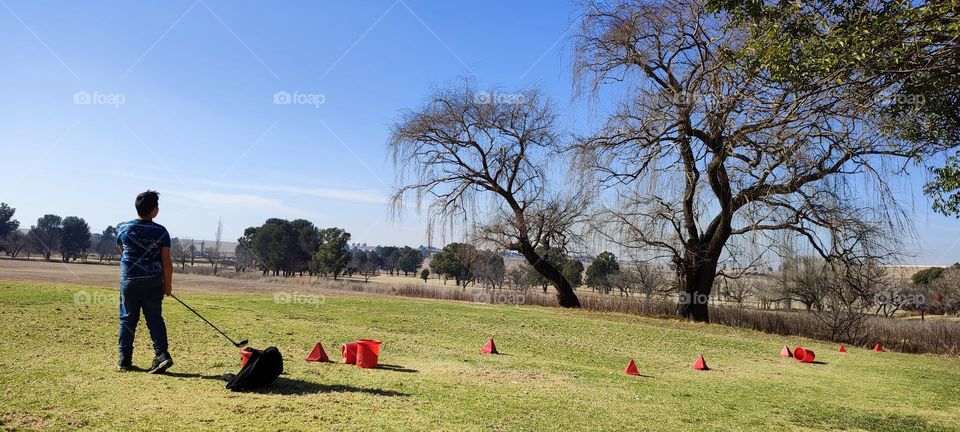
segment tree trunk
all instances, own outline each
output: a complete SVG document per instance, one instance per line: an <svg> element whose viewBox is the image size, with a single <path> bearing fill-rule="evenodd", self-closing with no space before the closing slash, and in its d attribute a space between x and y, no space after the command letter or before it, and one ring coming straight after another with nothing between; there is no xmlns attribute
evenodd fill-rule
<svg viewBox="0 0 960 432"><path fill-rule="evenodd" d="M710 269L701 269L695 272L694 278L688 278L683 289L683 293L680 300L680 315L685 318L700 322L709 322L708 305L708 301L712 288L713 282L715 278L715 266Z"/></svg>
<svg viewBox="0 0 960 432"><path fill-rule="evenodd" d="M531 245L524 245L519 252L523 255L531 266L541 275L549 281L556 288L558 302L561 307L570 308L577 308L581 307L579 300L569 282L565 279L560 271L555 268L547 261L540 256Z"/></svg>
<svg viewBox="0 0 960 432"><path fill-rule="evenodd" d="M709 316L708 309L710 296L716 276L719 258L719 253L706 253L699 251L688 252L684 262L684 268L680 275L681 293L679 301L679 316L695 321L709 323Z"/></svg>

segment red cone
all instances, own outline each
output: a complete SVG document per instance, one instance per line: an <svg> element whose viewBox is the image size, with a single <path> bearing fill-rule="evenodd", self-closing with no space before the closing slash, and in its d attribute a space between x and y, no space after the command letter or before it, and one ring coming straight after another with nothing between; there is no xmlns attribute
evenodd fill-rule
<svg viewBox="0 0 960 432"><path fill-rule="evenodd" d="M709 370L709 368L706 363L705 360L701 354L693 366L694 369L701 370Z"/></svg>
<svg viewBox="0 0 960 432"><path fill-rule="evenodd" d="M640 374L635 363L633 359L631 359L626 368L624 371L625 374L632 375L636 376Z"/></svg>
<svg viewBox="0 0 960 432"><path fill-rule="evenodd" d="M876 344L873 350L873 351L878 352L883 352L884 350L880 343Z"/></svg>
<svg viewBox="0 0 960 432"><path fill-rule="evenodd" d="M844 345L842 343L839 347L838 352L842 353L846 353L847 351Z"/></svg>
<svg viewBox="0 0 960 432"><path fill-rule="evenodd" d="M495 344L493 338L489 339L486 345L482 348L480 352L484 354L498 354L498 352Z"/></svg>
<svg viewBox="0 0 960 432"><path fill-rule="evenodd" d="M793 357L791 350L788 347L784 346L780 353L780 356L783 357Z"/></svg>
<svg viewBox="0 0 960 432"><path fill-rule="evenodd" d="M312 362L328 362L329 359L323 348L321 343L317 342L315 346L309 355L305 360Z"/></svg>

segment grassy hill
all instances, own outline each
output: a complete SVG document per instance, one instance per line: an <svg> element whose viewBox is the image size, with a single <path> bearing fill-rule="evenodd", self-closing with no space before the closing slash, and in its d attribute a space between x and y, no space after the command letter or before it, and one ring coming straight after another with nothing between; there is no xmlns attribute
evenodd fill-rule
<svg viewBox="0 0 960 432"><path fill-rule="evenodd" d="M483 305L361 296L340 296L278 305L271 294L182 295L184 299L229 333L250 339L253 347L278 346L285 356L286 372L269 392L229 393L217 376L240 369L237 351L176 302L164 302L175 366L167 376L113 372L116 359L116 291L88 287L0 281L0 420L4 429L116 429L173 430L206 428L224 430L733 430L960 430L960 359L851 349L849 354L838 354L834 345L768 335L728 327L549 308ZM381 362L390 369L364 370L336 363L318 364L303 361L315 341L322 341L332 358L339 360L338 345L362 337L384 340ZM801 364L777 355L783 345L812 347L822 364ZM150 341L144 324L140 324L134 363L141 367L149 366ZM491 335L504 355L486 357L477 352ZM621 373L630 357L635 358L643 377L628 376ZM689 367L700 352L714 370L702 372Z"/></svg>

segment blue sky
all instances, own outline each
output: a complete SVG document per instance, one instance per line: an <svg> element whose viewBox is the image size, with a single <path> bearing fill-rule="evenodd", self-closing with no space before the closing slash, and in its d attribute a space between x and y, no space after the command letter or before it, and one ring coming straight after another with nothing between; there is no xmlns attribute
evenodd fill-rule
<svg viewBox="0 0 960 432"><path fill-rule="evenodd" d="M384 150L389 127L402 109L417 107L432 87L472 74L484 85L500 84L506 89L539 84L558 104L570 129L586 130L592 121L582 103L571 100L568 29L574 8L565 2L427 2L418 0L347 2L232 2L212 0L152 2L56 2L0 0L0 52L6 60L0 67L0 81L5 103L0 106L0 143L4 157L4 179L0 184L0 199L17 208L17 217L26 228L44 213L83 216L95 231L133 217L132 198L147 187L161 191L161 222L177 237L211 238L221 217L226 238L235 239L245 227L262 223L267 217L306 218L321 226L341 226L353 233L354 241L376 244L426 244L424 220L410 212L397 221L389 216L385 200L394 182L393 168ZM917 173L899 185L916 217L918 240L905 239L922 264L960 261L959 221L934 215L919 191L924 179ZM289 96L304 104L274 104L276 94Z"/></svg>

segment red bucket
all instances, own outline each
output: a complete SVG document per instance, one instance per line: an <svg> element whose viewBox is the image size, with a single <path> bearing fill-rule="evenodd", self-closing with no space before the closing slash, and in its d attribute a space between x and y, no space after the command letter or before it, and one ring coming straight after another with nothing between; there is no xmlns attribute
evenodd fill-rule
<svg viewBox="0 0 960 432"><path fill-rule="evenodd" d="M245 365L248 361L252 353L252 352L245 349L240 351L241 357L241 367L245 366Z"/></svg>
<svg viewBox="0 0 960 432"><path fill-rule="evenodd" d="M357 364L357 352L358 342L349 342L351 343L344 344L341 348L341 353L345 364Z"/></svg>
<svg viewBox="0 0 960 432"><path fill-rule="evenodd" d="M794 358L798 361L806 363L810 363L814 362L815 358L815 354L812 350L806 349L802 347L797 347L794 351Z"/></svg>
<svg viewBox="0 0 960 432"><path fill-rule="evenodd" d="M362 368L376 368L378 364L378 357L381 350L381 341L370 339L359 339L356 343L356 366Z"/></svg>

